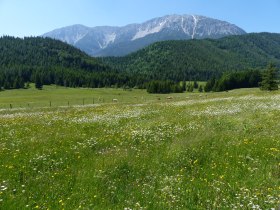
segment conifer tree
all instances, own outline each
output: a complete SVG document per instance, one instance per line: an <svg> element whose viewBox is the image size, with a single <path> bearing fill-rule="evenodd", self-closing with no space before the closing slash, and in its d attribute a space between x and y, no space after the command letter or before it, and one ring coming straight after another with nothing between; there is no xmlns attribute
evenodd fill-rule
<svg viewBox="0 0 280 210"><path fill-rule="evenodd" d="M263 71L262 79L262 83L261 81L260 88L261 90L265 90L269 91L278 90L278 84L276 78L276 69L275 65L274 65L270 63L268 66L267 71L266 69L264 73Z"/></svg>
<svg viewBox="0 0 280 210"><path fill-rule="evenodd" d="M207 92L213 91L213 89L215 85L216 81L215 77L213 77L208 81L207 82L204 88L204 91Z"/></svg>

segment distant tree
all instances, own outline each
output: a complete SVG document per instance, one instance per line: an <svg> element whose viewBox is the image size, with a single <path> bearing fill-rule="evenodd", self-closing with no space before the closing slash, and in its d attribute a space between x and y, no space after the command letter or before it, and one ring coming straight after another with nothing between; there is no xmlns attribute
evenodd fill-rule
<svg viewBox="0 0 280 210"><path fill-rule="evenodd" d="M256 71L250 71L249 81L248 82L250 87L259 87L260 84L259 84L262 79L261 76L262 78L262 76L259 70L254 70Z"/></svg>
<svg viewBox="0 0 280 210"><path fill-rule="evenodd" d="M275 65L274 65L270 63L267 68L263 73L262 78L262 80L260 84L260 88L261 90L265 90L269 91L278 90L278 84L276 78L276 69Z"/></svg>
<svg viewBox="0 0 280 210"><path fill-rule="evenodd" d="M198 89L199 86L197 81L194 81L193 87L195 88L193 89Z"/></svg>
<svg viewBox="0 0 280 210"><path fill-rule="evenodd" d="M24 88L25 84L23 78L21 76L19 79L19 86L20 88Z"/></svg>
<svg viewBox="0 0 280 210"><path fill-rule="evenodd" d="M28 89L30 88L30 82L29 81L25 84L25 88Z"/></svg>
<svg viewBox="0 0 280 210"><path fill-rule="evenodd" d="M3 85L4 89L10 89L11 88L11 84L9 80L7 79L5 80Z"/></svg>
<svg viewBox="0 0 280 210"><path fill-rule="evenodd" d="M194 88L193 84L189 83L187 86L187 92L193 92Z"/></svg>
<svg viewBox="0 0 280 210"><path fill-rule="evenodd" d="M16 89L24 88L24 84L23 79L19 77L15 77L14 81L13 82L13 87L11 88Z"/></svg>
<svg viewBox="0 0 280 210"><path fill-rule="evenodd" d="M14 90L15 89L19 89L20 87L19 83L19 79L17 76L14 80L13 85Z"/></svg>
<svg viewBox="0 0 280 210"><path fill-rule="evenodd" d="M203 92L203 88L202 85L199 85L198 91L201 92Z"/></svg>
<svg viewBox="0 0 280 210"><path fill-rule="evenodd" d="M43 88L42 79L39 74L40 73L36 73L35 78L35 87L40 90Z"/></svg>
<svg viewBox="0 0 280 210"><path fill-rule="evenodd" d="M184 80L182 84L182 90L183 92L186 91L186 81Z"/></svg>
<svg viewBox="0 0 280 210"><path fill-rule="evenodd" d="M182 86L178 83L174 84L171 86L171 88L172 92L177 93L182 93L183 91L183 90Z"/></svg>
<svg viewBox="0 0 280 210"><path fill-rule="evenodd" d="M214 86L215 86L216 80L213 76L210 80L208 80L204 88L204 89L205 92L209 92L213 90Z"/></svg>

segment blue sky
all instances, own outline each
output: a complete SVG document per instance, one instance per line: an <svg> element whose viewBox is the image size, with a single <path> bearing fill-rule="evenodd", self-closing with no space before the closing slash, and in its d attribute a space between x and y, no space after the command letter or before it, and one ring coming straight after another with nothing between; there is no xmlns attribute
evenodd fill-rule
<svg viewBox="0 0 280 210"><path fill-rule="evenodd" d="M120 26L132 23L139 23L155 17L159 17L169 14L193 14L202 15L230 22L242 28L248 32L260 32L264 31L280 33L280 0L0 0L0 35L9 35L22 37L25 36L36 36L60 27L76 24L82 24L88 26L99 26L103 25Z"/></svg>

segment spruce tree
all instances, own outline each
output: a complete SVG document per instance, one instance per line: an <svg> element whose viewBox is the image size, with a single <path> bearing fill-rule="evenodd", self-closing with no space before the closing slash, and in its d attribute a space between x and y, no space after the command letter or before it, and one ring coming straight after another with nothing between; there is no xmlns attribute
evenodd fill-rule
<svg viewBox="0 0 280 210"><path fill-rule="evenodd" d="M263 73L262 77L262 81L260 85L260 89L269 91L278 90L278 84L276 78L276 69L275 65L274 65L270 63L268 66L268 67Z"/></svg>
<svg viewBox="0 0 280 210"><path fill-rule="evenodd" d="M209 80L208 80L204 88L204 91L207 92L213 91L213 89L215 85L216 81L215 77L213 77Z"/></svg>

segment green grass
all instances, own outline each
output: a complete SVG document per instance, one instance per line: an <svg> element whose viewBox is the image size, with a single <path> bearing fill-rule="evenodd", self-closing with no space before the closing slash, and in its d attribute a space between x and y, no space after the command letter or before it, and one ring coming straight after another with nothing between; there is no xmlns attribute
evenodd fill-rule
<svg viewBox="0 0 280 210"><path fill-rule="evenodd" d="M147 90L141 90L137 89L129 90L106 88L95 89L85 88L67 88L53 85L51 86L44 86L42 90L38 90L34 88L32 84L30 89L7 90L0 92L0 108L10 108L11 104L13 108L23 108L46 107L50 107L50 101L52 107L67 106L69 101L69 106L86 105L112 103L112 100L115 99L122 103L134 103L151 102L160 100L164 100L169 95L151 94L147 94ZM176 100L183 98L181 97L186 97L186 94L171 94Z"/></svg>
<svg viewBox="0 0 280 210"><path fill-rule="evenodd" d="M280 126L279 122L280 110L280 92L262 92L257 89L243 89L220 93L212 93L172 94L174 100L167 100L165 95L150 95L140 90L127 91L110 89L73 89L57 88L50 86L41 91L35 90L17 90L0 92L1 107L0 120L0 209L153 209L275 209L279 206L280 184ZM106 101L93 106L64 106L66 99L79 102L84 98L92 98L104 97ZM22 109L3 109L10 104L25 104L32 101L35 106ZM52 107L48 107L49 100L56 101ZM113 98L119 98L118 103L111 103Z"/></svg>

